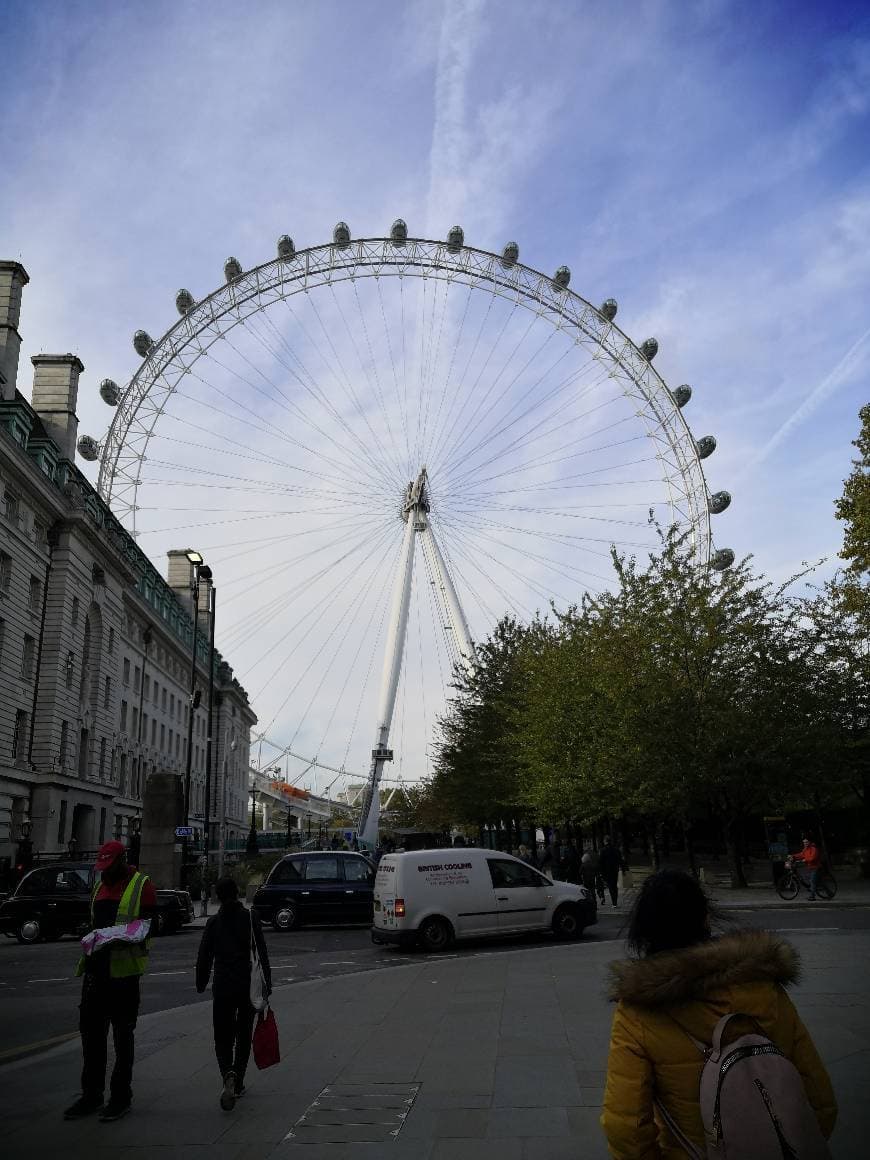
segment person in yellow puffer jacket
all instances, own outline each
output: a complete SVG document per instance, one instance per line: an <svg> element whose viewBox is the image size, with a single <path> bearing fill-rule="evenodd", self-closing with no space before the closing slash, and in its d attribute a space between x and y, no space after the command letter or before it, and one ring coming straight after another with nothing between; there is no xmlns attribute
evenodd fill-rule
<svg viewBox="0 0 870 1160"><path fill-rule="evenodd" d="M760 929L740 930L715 938L711 936L709 903L700 884L682 871L662 871L646 879L636 901L629 928L628 945L637 957L610 965L609 998L618 1001L612 1028L603 1112L601 1122L613 1160L685 1160L685 1151L656 1115L653 1098L661 1103L685 1135L704 1151L704 1138L699 1101L699 1084L702 1061L689 1036L709 1044L716 1021L730 1011L747 1014L797 1067L824 1136L830 1138L838 1113L831 1082L813 1042L785 989L799 978L798 952L784 938ZM738 1019L728 1041L755 1028Z"/></svg>

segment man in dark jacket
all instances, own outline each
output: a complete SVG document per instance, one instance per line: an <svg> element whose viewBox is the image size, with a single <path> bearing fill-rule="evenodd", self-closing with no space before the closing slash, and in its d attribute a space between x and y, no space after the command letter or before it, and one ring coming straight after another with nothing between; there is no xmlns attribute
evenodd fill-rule
<svg viewBox="0 0 870 1160"><path fill-rule="evenodd" d="M599 856L599 870L608 888L613 906L618 904L618 877L620 870L624 871L626 867L624 860L618 848L614 846L609 836L604 836L603 847Z"/></svg>
<svg viewBox="0 0 870 1160"><path fill-rule="evenodd" d="M271 973L267 950L258 916L240 903L237 884L231 878L222 878L216 885L217 897L221 904L219 912L208 920L200 944L196 967L196 986L199 993L205 992L213 968L213 1023L215 1051L223 1082L220 1101L222 1109L230 1111L244 1091L244 1077L250 1053L255 1011L250 1001L251 963L251 944L254 939L264 978L266 996L271 992Z"/></svg>

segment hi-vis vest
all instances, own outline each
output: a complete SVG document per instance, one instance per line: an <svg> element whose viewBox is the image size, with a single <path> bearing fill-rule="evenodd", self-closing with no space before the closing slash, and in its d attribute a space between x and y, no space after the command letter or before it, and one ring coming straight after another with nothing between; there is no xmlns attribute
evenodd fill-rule
<svg viewBox="0 0 870 1160"><path fill-rule="evenodd" d="M108 949L110 957L110 977L116 978L144 975L147 964L150 939L136 944L112 944ZM139 917L143 888L149 877L137 871L132 876L119 901L116 924L129 922ZM90 914L91 926L94 922L94 904L102 882L98 879L94 887L91 898ZM76 971L77 976L83 975L85 968L86 958L82 956L79 960Z"/></svg>

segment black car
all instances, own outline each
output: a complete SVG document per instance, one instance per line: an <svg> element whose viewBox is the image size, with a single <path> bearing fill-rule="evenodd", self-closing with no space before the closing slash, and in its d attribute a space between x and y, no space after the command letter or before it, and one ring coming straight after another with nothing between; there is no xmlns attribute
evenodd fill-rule
<svg viewBox="0 0 870 1160"><path fill-rule="evenodd" d="M0 903L0 931L10 937L14 936L22 943L35 943L42 939L53 941L67 934L82 935L88 931L90 924L90 905L95 873L93 864L84 862L56 862L37 867L23 877L12 895ZM157 915L155 934L176 932L192 916L193 910L187 891L157 890Z"/></svg>
<svg viewBox="0 0 870 1160"><path fill-rule="evenodd" d="M373 888L375 867L359 853L338 851L299 853L286 856L273 867L266 881L256 892L252 904L262 922L271 924L278 930L289 930L304 923L371 923L373 918Z"/></svg>

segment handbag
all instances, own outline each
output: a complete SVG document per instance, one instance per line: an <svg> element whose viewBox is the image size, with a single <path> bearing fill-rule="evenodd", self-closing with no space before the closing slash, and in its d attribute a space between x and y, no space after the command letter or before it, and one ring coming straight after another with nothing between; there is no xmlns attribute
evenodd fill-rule
<svg viewBox="0 0 870 1160"><path fill-rule="evenodd" d="M253 921L253 913L249 911L251 928L250 933L250 979L249 996L251 1004L255 1011L262 1012L267 1005L265 981L255 939Z"/></svg>
<svg viewBox="0 0 870 1160"><path fill-rule="evenodd" d="M265 1009L258 1014L252 1037L252 1050L256 1067L261 1070L272 1066L280 1062L279 1042L277 1025L272 1009L266 1004Z"/></svg>

